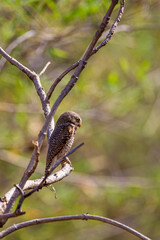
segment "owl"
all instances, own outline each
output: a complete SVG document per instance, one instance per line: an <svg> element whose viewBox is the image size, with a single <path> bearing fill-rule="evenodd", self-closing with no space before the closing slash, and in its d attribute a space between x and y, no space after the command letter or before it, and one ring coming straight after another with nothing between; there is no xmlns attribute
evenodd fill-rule
<svg viewBox="0 0 160 240"><path fill-rule="evenodd" d="M72 111L67 111L69 112L65 112L61 115L57 121L55 128L53 131L49 140L49 144L46 162L45 174L46 176L49 172L52 166L61 158L66 154L68 153L74 141L75 134L77 129L80 127L81 127L82 121L82 120L78 114Z"/></svg>

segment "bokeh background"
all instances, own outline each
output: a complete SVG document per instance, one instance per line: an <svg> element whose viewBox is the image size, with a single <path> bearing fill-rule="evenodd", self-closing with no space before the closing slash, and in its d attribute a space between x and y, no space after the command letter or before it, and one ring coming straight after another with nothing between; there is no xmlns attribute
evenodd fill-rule
<svg viewBox="0 0 160 240"><path fill-rule="evenodd" d="M57 195L57 199L49 188L44 189L27 199L23 205L23 209L27 214L16 219L9 220L7 225L35 218L73 214L90 213L115 219L127 224L154 239L159 239L160 233L160 94L160 2L156 0L132 0L126 2L125 13L111 41L95 55L91 59L80 77L79 81L57 110L55 117L55 121L62 112L69 110L77 111L83 119L83 126L77 133L74 145L84 141L86 145L70 157L75 170L66 178L55 185ZM56 78L69 66L78 60L83 54L106 11L110 1L88 0L77 1L73 0L60 0L56 1L48 0L0 0L0 45L5 49L11 51L11 55L36 72L40 72L47 62L52 61L46 72L41 78L43 86L47 91ZM40 102L32 82L21 72L12 65L1 60L0 65L0 180L1 196L19 181L29 160L33 150L32 140L36 140L39 132L45 120L43 114ZM61 240L65 239L114 240L122 239L127 240L135 239L132 235L103 223L88 221L71 222L54 223L30 227L19 231L5 238L20 240L28 239L32 240L51 239ZM42 148L39 165L37 171L32 178L42 177L45 166L45 160L47 149L47 141L45 141ZM71 77L71 72L58 85L51 99L52 104ZM112 16L110 26L116 16L119 8L116 8Z"/></svg>

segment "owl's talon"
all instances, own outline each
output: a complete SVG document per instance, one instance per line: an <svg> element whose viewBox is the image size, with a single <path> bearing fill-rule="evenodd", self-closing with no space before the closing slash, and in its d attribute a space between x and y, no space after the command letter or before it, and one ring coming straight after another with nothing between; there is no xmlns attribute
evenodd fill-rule
<svg viewBox="0 0 160 240"><path fill-rule="evenodd" d="M73 168L72 165L72 164L68 157L64 158L66 159L61 163L62 169L64 167L67 162L69 164L71 168Z"/></svg>

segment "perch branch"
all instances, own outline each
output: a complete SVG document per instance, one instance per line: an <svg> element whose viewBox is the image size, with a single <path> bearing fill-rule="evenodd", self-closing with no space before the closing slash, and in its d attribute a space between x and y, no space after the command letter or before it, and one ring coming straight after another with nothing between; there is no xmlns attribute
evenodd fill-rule
<svg viewBox="0 0 160 240"><path fill-rule="evenodd" d="M36 187L31 191L25 194L21 194L21 196L18 203L16 210L16 212L20 212L21 207L24 200L26 198L30 196L35 192L42 188L44 185L45 187L45 182L47 178L48 178L55 168L57 168L68 156L72 154L83 145L84 145L84 142L83 142L77 146L70 151L65 155L58 161L56 162L47 175L45 175L39 185Z"/></svg>
<svg viewBox="0 0 160 240"><path fill-rule="evenodd" d="M36 191L37 191L41 188L42 188L44 183L45 183L46 180L50 175L53 171L55 169L70 155L72 154L78 149L85 144L84 143L83 141L82 143L78 145L75 147L65 155L58 161L54 164L54 166L50 169L49 173L45 176L39 186L35 188L31 191L28 193L27 193L25 197L28 197L29 196Z"/></svg>
<svg viewBox="0 0 160 240"><path fill-rule="evenodd" d="M23 222L16 224L15 224L0 232L0 239L20 229L31 226L41 224L55 222L67 221L76 220L93 220L103 222L114 226L122 229L143 240L151 240L151 239L144 235L132 228L126 225L114 220L107 218L99 216L87 214L82 214L80 215L72 215L55 217L45 218L29 220L30 221Z"/></svg>
<svg viewBox="0 0 160 240"><path fill-rule="evenodd" d="M63 166L63 168L57 172L50 175L45 181L44 186L48 186L62 180L63 179L68 176L73 169L70 165L71 164L67 163ZM24 191L25 191L37 188L41 183L44 178L45 177L40 177L42 178L32 180L28 180L25 184L23 190ZM5 219L13 217L19 216L19 212L17 210L17 212L2 214L0 215L0 219ZM16 185L16 187L14 187L11 189L6 193L4 198L7 203L9 201L18 185Z"/></svg>

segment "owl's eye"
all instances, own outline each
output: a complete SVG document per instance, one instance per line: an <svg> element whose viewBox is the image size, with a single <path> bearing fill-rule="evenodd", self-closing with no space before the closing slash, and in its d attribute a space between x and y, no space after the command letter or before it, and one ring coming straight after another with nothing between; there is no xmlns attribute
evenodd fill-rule
<svg viewBox="0 0 160 240"><path fill-rule="evenodd" d="M76 122L79 123L80 121L79 117L78 119L77 117Z"/></svg>

